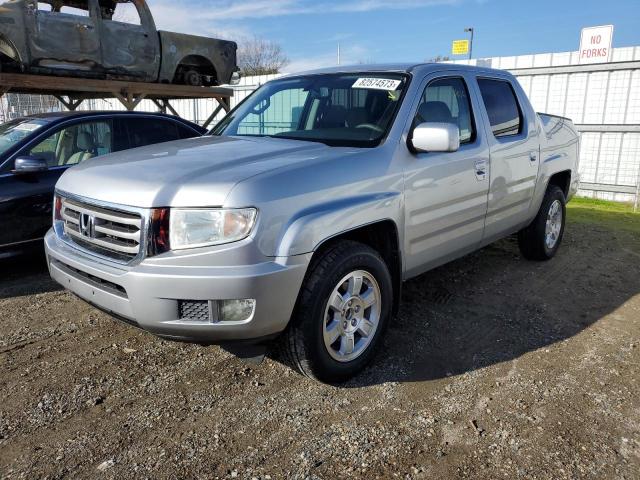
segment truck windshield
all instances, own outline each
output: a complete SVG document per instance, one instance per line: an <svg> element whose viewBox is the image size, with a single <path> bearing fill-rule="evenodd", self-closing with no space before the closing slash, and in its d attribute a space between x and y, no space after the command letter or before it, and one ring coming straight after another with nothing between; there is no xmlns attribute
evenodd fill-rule
<svg viewBox="0 0 640 480"><path fill-rule="evenodd" d="M409 78L404 73L369 73L328 74L289 78L270 82L260 88L221 121L212 131L212 135L243 136L265 136L319 142L334 146L373 147L379 145L386 135L401 102L402 94Z"/></svg>
<svg viewBox="0 0 640 480"><path fill-rule="evenodd" d="M2 154L25 138L33 134L49 122L42 119L25 119L23 118L10 121L0 125L0 154Z"/></svg>

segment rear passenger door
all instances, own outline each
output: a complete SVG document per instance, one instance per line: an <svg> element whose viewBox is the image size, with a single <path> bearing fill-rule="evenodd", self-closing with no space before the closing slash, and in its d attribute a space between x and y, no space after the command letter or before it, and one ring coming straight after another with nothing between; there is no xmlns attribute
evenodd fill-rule
<svg viewBox="0 0 640 480"><path fill-rule="evenodd" d="M115 74L122 74L136 76L149 81L156 81L160 63L160 51L159 38L153 21L147 8L140 2L129 0L121 0L114 3L105 3L100 9L101 43L103 65L106 70Z"/></svg>
<svg viewBox="0 0 640 480"><path fill-rule="evenodd" d="M410 277L476 249L482 238L487 205L488 181L488 147L485 133L474 112L480 108L476 96L472 95L467 76L457 72L446 76L442 74L429 76L421 89L422 93L419 101L415 106L408 132L408 139L417 124L428 122L445 122L457 125L460 133L460 148L454 152L411 152L407 148L405 166L405 244L406 275Z"/></svg>
<svg viewBox="0 0 640 480"><path fill-rule="evenodd" d="M536 116L518 84L511 83L508 77L478 77L477 82L483 106L482 114L490 148L490 184L487 213L483 243L489 243L517 231L529 222L529 210L537 179L539 163L539 134L535 120Z"/></svg>

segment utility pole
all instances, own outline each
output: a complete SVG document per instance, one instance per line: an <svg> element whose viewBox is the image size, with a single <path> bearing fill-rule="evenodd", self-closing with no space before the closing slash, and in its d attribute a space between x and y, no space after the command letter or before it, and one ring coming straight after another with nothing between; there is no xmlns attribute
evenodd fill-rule
<svg viewBox="0 0 640 480"><path fill-rule="evenodd" d="M471 60L472 56L473 43L474 35L474 28L472 27L468 27L464 29L465 34L466 33L470 33L470 41L469 56L469 60Z"/></svg>
<svg viewBox="0 0 640 480"><path fill-rule="evenodd" d="M634 210L634 213L638 211L638 209L640 202L640 170L638 173L638 177L637 181L635 198L633 212Z"/></svg>

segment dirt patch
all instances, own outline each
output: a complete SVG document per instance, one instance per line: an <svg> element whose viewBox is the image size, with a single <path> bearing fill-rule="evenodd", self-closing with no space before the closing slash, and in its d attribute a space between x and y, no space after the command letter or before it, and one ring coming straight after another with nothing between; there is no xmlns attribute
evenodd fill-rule
<svg viewBox="0 0 640 480"><path fill-rule="evenodd" d="M400 314L391 327L377 361L360 377L342 387L313 383L272 359L251 367L218 348L167 342L119 323L60 289L48 277L40 259L5 262L0 267L0 478L124 477L197 478L530 478L638 478L640 471L640 237L633 229L621 229L582 218L568 226L563 246L554 261L534 264L520 258L515 242L510 238L407 283Z"/></svg>

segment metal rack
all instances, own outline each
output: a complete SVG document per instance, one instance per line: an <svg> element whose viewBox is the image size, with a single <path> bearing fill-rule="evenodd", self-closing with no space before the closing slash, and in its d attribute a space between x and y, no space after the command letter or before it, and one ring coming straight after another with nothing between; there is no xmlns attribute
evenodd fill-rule
<svg viewBox="0 0 640 480"><path fill-rule="evenodd" d="M172 100L195 99L213 99L217 101L217 106L208 117L203 126L207 127L221 110L230 111L230 100L233 95L233 89L221 87L195 87L191 86L157 83L148 83L52 76L17 74L0 74L0 97L7 93L34 95L49 95L55 98L66 108L70 110L76 110L85 100L96 99L116 99L128 110L133 110L144 99L151 100L163 114L168 112L180 117L177 111L171 104ZM34 101L38 97L29 97ZM42 97L37 100L43 102Z"/></svg>

